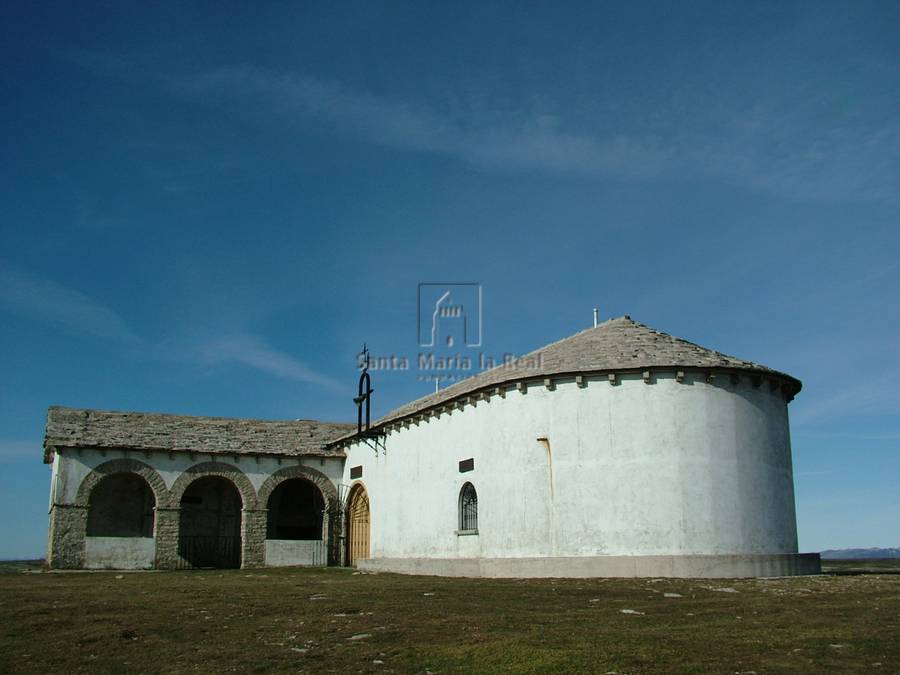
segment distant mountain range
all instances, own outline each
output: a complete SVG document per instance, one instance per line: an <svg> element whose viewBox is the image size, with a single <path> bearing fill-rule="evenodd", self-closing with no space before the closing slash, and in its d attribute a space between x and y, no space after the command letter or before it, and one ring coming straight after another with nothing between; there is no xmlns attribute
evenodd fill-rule
<svg viewBox="0 0 900 675"><path fill-rule="evenodd" d="M820 555L822 559L879 559L900 558L900 548L850 548L846 549L833 549L822 551Z"/></svg>

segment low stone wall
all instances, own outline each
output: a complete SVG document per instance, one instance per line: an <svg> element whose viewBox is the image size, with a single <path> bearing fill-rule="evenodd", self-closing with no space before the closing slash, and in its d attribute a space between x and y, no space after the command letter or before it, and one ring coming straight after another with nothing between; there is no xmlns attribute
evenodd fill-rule
<svg viewBox="0 0 900 675"><path fill-rule="evenodd" d="M325 541L317 540L270 540L265 540L265 565L269 567L302 566L327 566L327 546Z"/></svg>
<svg viewBox="0 0 900 675"><path fill-rule="evenodd" d="M154 567L155 554L156 550L154 537L85 537L84 568L89 569L150 569Z"/></svg>
<svg viewBox="0 0 900 675"><path fill-rule="evenodd" d="M413 558L373 558L360 561L358 566L360 570L443 576L505 578L571 578L616 577L732 578L789 576L821 573L819 553L804 554L653 556L603 556L524 558L461 558L457 559Z"/></svg>

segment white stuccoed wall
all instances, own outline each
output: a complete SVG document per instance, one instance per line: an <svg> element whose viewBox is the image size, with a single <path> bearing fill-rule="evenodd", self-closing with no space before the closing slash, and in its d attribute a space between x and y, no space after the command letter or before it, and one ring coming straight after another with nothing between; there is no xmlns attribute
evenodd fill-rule
<svg viewBox="0 0 900 675"><path fill-rule="evenodd" d="M327 547L325 542L318 540L275 540L267 539L265 543L265 564L270 567L327 565Z"/></svg>
<svg viewBox="0 0 900 675"><path fill-rule="evenodd" d="M85 537L85 561L84 568L89 569L152 569L155 556L155 539L151 537Z"/></svg>
<svg viewBox="0 0 900 675"><path fill-rule="evenodd" d="M169 490L181 474L194 465L214 461L234 467L244 472L257 492L271 474L288 466L297 465L307 466L324 474L336 484L341 478L343 460L336 458L282 458L280 464L276 458L243 456L236 461L233 455L195 453L192 460L188 453L176 452L170 456L168 452L151 452L148 457L144 452L130 451L84 449L80 451L68 450L56 454L53 467L55 497L56 503L68 504L73 503L81 482L97 466L112 459L127 458L145 463L158 471Z"/></svg>
<svg viewBox="0 0 900 675"><path fill-rule="evenodd" d="M343 482L350 485L349 468L361 464L371 507L372 558L442 558L558 556L620 556L796 553L797 549L794 497L787 406L784 396L765 382L755 389L746 375L735 384L721 374L709 385L702 374L688 372L682 384L670 373L654 373L652 385L645 384L639 375L622 377L614 387L604 377L591 379L583 389L572 380L556 382L555 390L532 384L526 394L508 389L505 398L496 397L390 433L378 455L361 441L348 448ZM479 536L456 536L458 494L465 481L471 481L478 491ZM460 475L457 462L472 456L476 470ZM548 438L552 457L538 438Z"/></svg>

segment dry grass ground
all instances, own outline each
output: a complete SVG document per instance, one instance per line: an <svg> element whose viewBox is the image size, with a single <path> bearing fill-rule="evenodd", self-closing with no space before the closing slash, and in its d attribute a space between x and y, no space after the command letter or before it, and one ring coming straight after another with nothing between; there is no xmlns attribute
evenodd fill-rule
<svg viewBox="0 0 900 675"><path fill-rule="evenodd" d="M8 570L0 575L0 672L211 672L215 671L552 672L784 672L789 671L900 672L900 575L848 575L759 580L594 579L590 580L481 580L358 574L346 569L121 573L37 573Z"/></svg>

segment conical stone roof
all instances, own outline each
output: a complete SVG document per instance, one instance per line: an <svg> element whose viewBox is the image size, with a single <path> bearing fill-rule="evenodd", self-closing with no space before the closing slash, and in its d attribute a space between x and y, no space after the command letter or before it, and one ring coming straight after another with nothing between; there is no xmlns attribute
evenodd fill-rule
<svg viewBox="0 0 900 675"><path fill-rule="evenodd" d="M511 365L501 365L473 376L395 409L376 422L375 426L406 417L471 394L492 389L506 383L565 375L638 371L650 369L695 369L749 371L784 379L793 396L803 386L797 379L762 365L718 352L657 330L633 320L626 315L614 318L526 354Z"/></svg>

